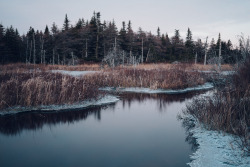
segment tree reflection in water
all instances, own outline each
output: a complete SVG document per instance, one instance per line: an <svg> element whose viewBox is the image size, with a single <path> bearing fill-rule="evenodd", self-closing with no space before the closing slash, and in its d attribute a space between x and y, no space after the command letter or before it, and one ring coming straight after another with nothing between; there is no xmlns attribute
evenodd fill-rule
<svg viewBox="0 0 250 167"><path fill-rule="evenodd" d="M124 108L126 105L127 103L128 107L130 107L132 102L136 101L137 102L142 103L147 100L150 99L158 100L157 101L159 107L158 110L162 112L164 108L165 110L169 104L173 102L183 102L186 100L192 99L194 96L199 94L202 92L188 92L190 93L180 94L175 94L171 95L167 94L153 94L135 93L123 93L119 95L122 100Z"/></svg>
<svg viewBox="0 0 250 167"><path fill-rule="evenodd" d="M93 115L94 115L97 120L101 120L101 109L106 107L108 106L104 106L102 107L98 107L82 109L83 110L60 111L54 112L56 111L46 111L48 112L41 111L21 113L13 115L10 115L0 116L0 133L2 133L6 135L15 135L22 132L24 129L27 130L35 130L40 129L45 125L53 126L54 125L61 123L73 123L78 121L87 119L88 116Z"/></svg>

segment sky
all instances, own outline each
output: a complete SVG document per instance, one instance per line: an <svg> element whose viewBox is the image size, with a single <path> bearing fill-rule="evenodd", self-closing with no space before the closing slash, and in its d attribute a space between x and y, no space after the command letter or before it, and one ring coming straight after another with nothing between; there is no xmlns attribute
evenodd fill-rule
<svg viewBox="0 0 250 167"><path fill-rule="evenodd" d="M54 21L61 29L66 14L67 14L71 24L75 25L79 18L83 18L86 20L90 20L94 11L101 13L101 20L111 21L114 20L119 30L124 20L127 24L131 19L133 31L137 31L141 26L142 30L156 34L158 26L160 29L161 33L168 33L169 37L173 36L175 29L178 29L182 38L185 39L188 27L191 29L194 41L201 37L203 42L208 35L208 42L213 38L217 41L219 32L223 41L230 39L234 45L237 45L238 37L242 32L246 38L250 35L250 0L0 0L0 23L5 27L10 27L11 25L15 28L17 28L20 34L26 34L30 26L37 30L44 30L47 24L50 28Z"/></svg>

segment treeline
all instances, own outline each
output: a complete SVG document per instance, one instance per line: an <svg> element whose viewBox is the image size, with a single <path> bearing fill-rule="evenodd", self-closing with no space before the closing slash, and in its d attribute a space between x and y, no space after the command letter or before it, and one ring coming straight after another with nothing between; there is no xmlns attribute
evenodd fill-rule
<svg viewBox="0 0 250 167"><path fill-rule="evenodd" d="M0 24L0 60L2 64L16 62L36 63L57 64L75 64L80 61L83 62L88 61L97 62L101 62L108 52L114 49L120 49L128 55L138 58L142 62L171 62L175 61L194 62L194 61L203 63L205 55L206 53L206 61L212 63L218 60L217 59L221 49L222 60L223 59L225 63L235 63L241 56L241 48L233 48L231 41L221 41L220 34L216 42L213 38L210 44L200 39L196 41L193 40L191 31L188 27L186 38L184 40L180 35L179 30L175 30L174 36L169 37L167 33L161 35L160 28L157 29L157 35L154 35L150 32L145 32L140 27L138 31L133 31L131 20L127 24L123 21L122 28L118 31L115 21L108 22L106 21L101 22L101 16L100 12L96 13L95 12L90 20L79 19L75 25L71 25L66 14L62 30L54 23L50 29L47 25L44 31L35 30L31 26L27 34L20 36L18 30L11 27L4 28L4 26Z"/></svg>

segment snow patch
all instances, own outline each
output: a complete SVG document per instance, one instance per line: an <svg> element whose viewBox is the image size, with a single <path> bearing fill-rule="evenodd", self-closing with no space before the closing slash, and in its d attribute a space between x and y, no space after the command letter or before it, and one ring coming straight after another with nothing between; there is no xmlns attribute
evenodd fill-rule
<svg viewBox="0 0 250 167"><path fill-rule="evenodd" d="M99 90L106 91L110 91L127 92L141 93L154 94L158 94L162 93L167 94L180 94L189 92L194 91L205 90L212 89L214 87L212 83L205 83L204 85L200 85L195 87L189 87L189 88L173 90L174 89L158 89L154 90L149 88L142 88L136 87L126 88L122 88L116 87L118 88L112 87L99 88Z"/></svg>
<svg viewBox="0 0 250 167"><path fill-rule="evenodd" d="M235 71L223 71L219 73L222 75L231 75L235 74Z"/></svg>
<svg viewBox="0 0 250 167"><path fill-rule="evenodd" d="M52 70L53 73L59 73L72 76L75 77L83 76L88 74L92 74L97 72L99 71L73 71L59 70Z"/></svg>
<svg viewBox="0 0 250 167"><path fill-rule="evenodd" d="M189 157L193 160L191 162L186 164L192 167L249 167L250 165L250 157L244 156L242 149L239 147L240 139L234 136L229 134L216 131L211 131L206 129L201 125L195 121L195 127L189 131L192 133L194 138L196 138L196 142L200 145L199 146L195 153L194 153ZM192 116L190 116L191 118L192 120Z"/></svg>
<svg viewBox="0 0 250 167"><path fill-rule="evenodd" d="M213 74L226 75L232 75L236 72L234 71L221 71L217 72L219 71L214 71L210 70L206 71L198 70L198 72L204 73L208 73L209 75L209 73Z"/></svg>
<svg viewBox="0 0 250 167"><path fill-rule="evenodd" d="M115 96L109 95L107 95L103 97L96 100L88 100L81 102L72 104L56 105L43 105L35 107L22 107L18 106L10 108L0 111L0 116L2 115L15 114L23 112L41 111L41 112L45 111L49 112L54 111L66 110L70 110L75 109L73 110L80 109L92 106L97 106L114 103L120 100Z"/></svg>

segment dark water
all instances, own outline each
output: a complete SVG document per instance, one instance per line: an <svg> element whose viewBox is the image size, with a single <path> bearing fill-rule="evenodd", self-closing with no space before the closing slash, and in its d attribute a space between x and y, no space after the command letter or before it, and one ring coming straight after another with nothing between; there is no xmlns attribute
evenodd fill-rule
<svg viewBox="0 0 250 167"><path fill-rule="evenodd" d="M112 105L87 109L80 111L74 111L51 113L24 113L12 116L5 116L0 117L0 167L10 167L19 166L26 167L30 166L35 167L54 167L58 166L63 167L159 167L163 166L176 167L184 167L190 160L189 155L194 152L192 141L186 133L181 121L177 120L177 115L185 105L185 101L193 96L192 94L180 95L156 95L134 94L123 94L120 101Z"/></svg>

